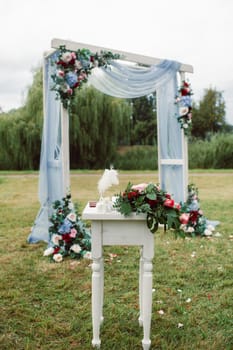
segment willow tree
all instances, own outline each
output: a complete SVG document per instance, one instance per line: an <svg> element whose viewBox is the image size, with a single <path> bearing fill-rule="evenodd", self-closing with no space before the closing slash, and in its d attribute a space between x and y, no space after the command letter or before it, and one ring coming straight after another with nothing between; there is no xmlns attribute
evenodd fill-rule
<svg viewBox="0 0 233 350"><path fill-rule="evenodd" d="M115 153L118 143L128 143L131 111L131 107L129 103L122 99L118 99L105 95L91 87L89 87L79 91L73 105L70 118L70 145L71 167L84 168L102 168L110 165Z"/></svg>
<svg viewBox="0 0 233 350"><path fill-rule="evenodd" d="M3 169L15 169L19 170L26 169L38 169L39 165L40 155L41 133L42 129L43 117L42 79L42 73L41 69L37 69L34 71L33 82L28 91L27 98L24 106L16 110L10 111L9 113L1 114L0 123L0 157L1 163L0 167Z"/></svg>

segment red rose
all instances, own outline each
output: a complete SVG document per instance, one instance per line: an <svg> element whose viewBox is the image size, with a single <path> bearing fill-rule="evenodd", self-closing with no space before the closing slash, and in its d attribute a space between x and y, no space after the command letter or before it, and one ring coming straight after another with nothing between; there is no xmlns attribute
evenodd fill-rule
<svg viewBox="0 0 233 350"><path fill-rule="evenodd" d="M128 199L132 199L136 197L137 197L138 193L139 192L134 191L130 191L132 192L129 192L127 196L128 196Z"/></svg>
<svg viewBox="0 0 233 350"><path fill-rule="evenodd" d="M69 61L69 65L74 65L75 63L75 58L73 58Z"/></svg>
<svg viewBox="0 0 233 350"><path fill-rule="evenodd" d="M147 202L150 206L152 208L153 208L158 204L158 200L152 200L148 199Z"/></svg>
<svg viewBox="0 0 233 350"><path fill-rule="evenodd" d="M60 247L55 247L53 253L53 254L57 254L60 250Z"/></svg>
<svg viewBox="0 0 233 350"><path fill-rule="evenodd" d="M80 86L80 82L79 82L75 83L75 85L73 87L73 89L79 87Z"/></svg>
<svg viewBox="0 0 233 350"><path fill-rule="evenodd" d="M66 62L59 60L61 61L59 61L55 64L60 65L64 67L67 67L67 63L64 63Z"/></svg>
<svg viewBox="0 0 233 350"><path fill-rule="evenodd" d="M167 193L165 196L167 199L171 199L171 195Z"/></svg>
<svg viewBox="0 0 233 350"><path fill-rule="evenodd" d="M181 91L181 95L183 96L187 96L189 93L190 92L189 89L185 88L182 88Z"/></svg>
<svg viewBox="0 0 233 350"><path fill-rule="evenodd" d="M71 238L69 233L66 233L62 235L62 238L64 242L68 243L72 240L72 236Z"/></svg>
<svg viewBox="0 0 233 350"><path fill-rule="evenodd" d="M164 202L163 205L167 207L173 208L175 203L173 199L171 199L167 198Z"/></svg>
<svg viewBox="0 0 233 350"><path fill-rule="evenodd" d="M190 220L192 223L196 223L197 219L198 219L198 215L199 215L198 211L190 211Z"/></svg>

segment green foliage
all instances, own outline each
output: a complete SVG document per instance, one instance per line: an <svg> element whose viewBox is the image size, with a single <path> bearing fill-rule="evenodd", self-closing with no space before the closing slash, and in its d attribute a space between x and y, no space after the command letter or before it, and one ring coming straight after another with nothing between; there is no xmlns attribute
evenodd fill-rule
<svg viewBox="0 0 233 350"><path fill-rule="evenodd" d="M196 140L195 142L191 142L189 146L189 168L193 169L194 168L201 168L206 169L210 168L221 169L219 168L226 169L233 169L233 134L223 134L219 133L213 136L208 140Z"/></svg>
<svg viewBox="0 0 233 350"><path fill-rule="evenodd" d="M152 183L147 184L145 183L138 185L134 185L129 182L124 192L119 194L116 199L114 206L121 214L127 216L134 212L137 214L146 214L146 218L147 226L152 233L154 233L158 230L159 224L164 225L164 229L174 229L176 234L180 234L180 220L179 222L180 210L179 212L180 207L172 200L170 195L161 189L156 185Z"/></svg>
<svg viewBox="0 0 233 350"><path fill-rule="evenodd" d="M192 120L193 124L192 129L192 134L194 137L207 138L208 134L215 133L221 131L226 124L225 119L225 102L223 98L222 92L215 90L217 89L209 88L210 89L205 89L203 99L197 104L193 103L193 107L192 112L193 116Z"/></svg>
<svg viewBox="0 0 233 350"><path fill-rule="evenodd" d="M153 170L157 169L158 166L157 161L157 147L156 145L154 146L140 146L128 147L125 152L118 152L115 157L114 160L114 164L115 168L119 169L130 170Z"/></svg>
<svg viewBox="0 0 233 350"><path fill-rule="evenodd" d="M61 264L52 264L43 257L44 243L30 245L25 242L38 209L37 186L38 179L36 174L17 173L17 178L5 173L4 182L0 184L0 233L1 237L0 272L1 328L0 346L1 350L84 350L92 348L91 293L91 271L90 262L85 259L78 261L68 259ZM151 349L208 350L229 350L233 348L232 319L233 300L232 295L233 282L232 277L232 234L233 230L232 213L232 172L215 171L210 177L207 171L198 173L190 173L193 182L197 184L204 208L208 218L220 220L221 224L218 229L222 236L218 238L207 239L198 237L187 240L173 238L172 234L159 229L155 236L155 255L153 261L153 293L151 335ZM101 350L141 350L142 329L138 324L138 268L140 255L138 247L124 246L104 247L105 279L104 292L104 321L101 327ZM99 172L76 172L76 176L72 176L73 198L82 198L81 207L83 208L88 199L97 198L96 183ZM120 183L126 185L129 178L135 183L151 179L151 172L133 173L128 172L120 176ZM164 310L164 315L158 314L159 310ZM178 323L182 323L183 327L178 329ZM194 251L196 255L192 257Z"/></svg>
<svg viewBox="0 0 233 350"><path fill-rule="evenodd" d="M72 107L70 121L70 139L71 147L70 151L71 157L71 166L78 168L98 168L109 167L112 161L119 141L123 143L128 139L131 108L127 101L113 98L103 94L91 87L89 87L80 91Z"/></svg>
<svg viewBox="0 0 233 350"><path fill-rule="evenodd" d="M42 79L42 73L40 68L34 72L33 83L29 90L25 106L17 110L4 114L0 114L0 169L39 169L41 136L43 116Z"/></svg>
<svg viewBox="0 0 233 350"><path fill-rule="evenodd" d="M155 106L155 96L151 94L151 95L138 98L132 100L132 104L133 110L131 124L130 145L152 145L156 144L157 136L157 118Z"/></svg>

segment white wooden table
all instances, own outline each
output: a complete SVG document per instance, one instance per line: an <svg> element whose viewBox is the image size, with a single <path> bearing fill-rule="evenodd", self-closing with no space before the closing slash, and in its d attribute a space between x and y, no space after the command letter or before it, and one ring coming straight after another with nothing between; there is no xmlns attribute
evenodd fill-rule
<svg viewBox="0 0 233 350"><path fill-rule="evenodd" d="M152 261L154 254L154 236L147 227L145 216L133 214L129 217L125 217L116 211L101 213L97 211L95 207L91 207L87 204L82 214L82 219L91 220L92 246L92 257L93 261L92 268L92 314L93 336L92 345L99 348L101 343L100 336L100 325L103 320L103 306L104 284L104 275L103 246L122 245L135 245L141 247L141 252L139 266L139 302L140 308L139 323L143 328L143 335L142 345L144 350L149 350L151 344L150 335L151 322L152 300Z"/></svg>

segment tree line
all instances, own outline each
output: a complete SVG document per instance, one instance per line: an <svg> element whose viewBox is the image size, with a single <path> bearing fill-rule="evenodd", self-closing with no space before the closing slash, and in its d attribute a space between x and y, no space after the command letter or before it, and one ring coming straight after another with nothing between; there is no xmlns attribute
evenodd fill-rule
<svg viewBox="0 0 233 350"><path fill-rule="evenodd" d="M119 146L148 145L156 145L157 141L156 95L147 96L132 100L115 98L103 94L92 87L84 87L76 96L70 111L70 158L71 168L87 168L91 169L104 168L114 161ZM28 91L27 98L24 106L6 113L0 112L0 170L35 170L39 168L43 120L43 98L42 69L38 68L34 73L33 82ZM225 103L222 93L213 88L205 90L202 100L198 103L193 103L193 124L191 141L198 139L206 140L213 134L232 131L233 127L225 122Z"/></svg>

